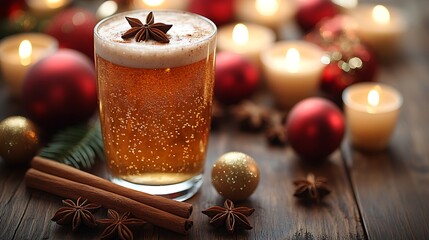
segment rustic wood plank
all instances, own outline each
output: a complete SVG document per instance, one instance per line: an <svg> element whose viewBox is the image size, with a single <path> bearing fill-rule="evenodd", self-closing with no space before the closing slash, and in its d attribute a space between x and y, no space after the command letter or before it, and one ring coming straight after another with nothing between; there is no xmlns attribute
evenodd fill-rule
<svg viewBox="0 0 429 240"><path fill-rule="evenodd" d="M204 183L203 188L198 197L193 199L195 210L193 217L196 225L191 233L190 237L201 236L220 238L229 237L221 231L217 231L209 226L207 226L208 218L198 212L215 204L220 205L223 201L215 191L210 182L210 173L212 164L221 154L231 151L242 151L255 158L259 165L261 172L261 181L255 193L247 200L241 204L253 207L257 210L250 218L255 228L251 231L241 232L234 235L238 239L320 239L326 238L349 239L361 239L365 238L359 215L340 154L337 152L333 154L330 160L320 165L306 164L296 157L290 148L274 148L267 146L265 139L262 134L250 134L240 133L230 126L226 126L229 137L223 129L219 137L216 132L211 139ZM294 189L292 182L297 177L306 175L309 171L321 176L326 176L333 191L323 204L312 206L304 206L293 197ZM221 144L223 138L223 147L216 146L215 140ZM219 149L213 152L214 147Z"/></svg>
<svg viewBox="0 0 429 240"><path fill-rule="evenodd" d="M19 168L17 169L8 165L2 161L0 161L0 231L0 239L12 239L15 235L15 234L30 201L30 195L24 190L25 186L23 179L25 169Z"/></svg>
<svg viewBox="0 0 429 240"><path fill-rule="evenodd" d="M344 152L348 151L352 152L347 158L350 163L351 175L358 203L369 239L428 239L429 235L429 224L428 220L429 210L427 202L428 196L424 189L413 182L412 173L406 170L407 166L403 163L403 159L399 158L390 152L369 155L348 149L348 147L344 147Z"/></svg>
<svg viewBox="0 0 429 240"><path fill-rule="evenodd" d="M246 134L238 132L231 126L211 135L204 183L200 192L190 200L194 205L194 212L192 218L194 222L194 226L189 236L181 236L174 233L157 228L146 227L145 232L138 235L146 239L227 239L233 238L238 239L322 239L330 238L345 239L361 239L365 237L358 213L339 152L334 153L330 161L318 166L305 164L296 157L290 149L271 148L266 145L264 136L260 134ZM221 205L224 201L216 192L210 183L210 174L211 166L218 157L227 151L244 151L258 160L262 176L260 185L252 197L248 200L240 204L253 207L257 210L250 219L255 228L251 231L246 231L231 235L222 230L214 228L208 224L209 219L200 212L213 205ZM50 221L54 213L61 205L61 199L57 197L35 190L27 190L22 183L19 187L21 194L25 194L18 199L29 201L28 206L22 210L20 206L15 206L25 213L20 223L13 224L17 230L14 239L27 239L31 238L44 239L98 239L101 229L79 231L74 233L67 227L61 227ZM313 172L317 175L322 175L327 177L333 191L323 204L315 206L306 206L299 203L293 196L294 189L292 182L295 177L302 176L309 172ZM102 171L101 175L105 174L105 168L99 164L97 171ZM15 215L15 211L5 210L10 215ZM16 178L22 178L22 174Z"/></svg>
<svg viewBox="0 0 429 240"><path fill-rule="evenodd" d="M30 201L28 205L24 215L13 239L51 239L53 230L58 227L55 223L49 220L53 217L55 212L61 205L61 199L58 197L37 190L27 189L24 185L24 189L30 197Z"/></svg>
<svg viewBox="0 0 429 240"><path fill-rule="evenodd" d="M395 87L403 94L404 103L398 124L389 148L385 151L371 154L356 151L346 142L342 148L358 203L369 239L429 239L429 187L429 151L428 147L429 135L429 128L425 127L429 118L429 114L427 110L429 99L429 84L428 80L429 72L429 59L428 42L429 38L427 9L429 9L429 3L425 1L415 1L406 7L411 25L405 38L402 52L381 68L380 81Z"/></svg>

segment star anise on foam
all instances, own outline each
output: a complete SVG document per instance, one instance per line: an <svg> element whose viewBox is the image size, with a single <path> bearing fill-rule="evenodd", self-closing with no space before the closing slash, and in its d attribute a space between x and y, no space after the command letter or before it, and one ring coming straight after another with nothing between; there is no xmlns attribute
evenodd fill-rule
<svg viewBox="0 0 429 240"><path fill-rule="evenodd" d="M296 187L295 191L294 196L300 199L300 200L309 201L319 201L323 199L324 197L330 193L330 191L326 184L327 184L327 182L326 178L322 177L315 177L312 173L308 174L306 178L299 178L293 182Z"/></svg>
<svg viewBox="0 0 429 240"><path fill-rule="evenodd" d="M101 239L112 239L131 240L134 238L132 232L129 227L136 227L141 226L147 222L137 218L130 218L130 212L126 212L120 216L116 211L112 209L108 209L108 219L101 219L97 220L97 223L104 224L109 224L103 232L102 231Z"/></svg>
<svg viewBox="0 0 429 240"><path fill-rule="evenodd" d="M146 20L146 24L143 24L138 18L125 17L129 24L132 27L121 36L124 39L131 38L135 36L137 42L143 41L147 41L151 39L161 43L169 43L169 39L166 34L172 26L167 24L161 23L154 23L154 17L151 11L147 16Z"/></svg>
<svg viewBox="0 0 429 240"><path fill-rule="evenodd" d="M87 226L92 227L96 227L96 222L95 218L92 213L96 212L101 206L96 204L87 204L87 199L83 200L80 196L76 202L76 203L69 199L64 200L62 201L65 206L60 208L55 214L51 220L55 222L60 225L67 225L72 223L72 228L74 232L79 226L82 223Z"/></svg>
<svg viewBox="0 0 429 240"><path fill-rule="evenodd" d="M236 120L240 126L241 130L252 131L259 131L266 127L266 126L269 121L269 113L268 109L264 107L254 103L250 101L245 101L232 108L231 112L233 116Z"/></svg>
<svg viewBox="0 0 429 240"><path fill-rule="evenodd" d="M211 218L209 223L217 226L226 225L226 230L230 233L234 232L234 229L243 229L248 230L253 229L247 217L253 213L255 209L246 207L235 207L231 200L227 199L224 203L224 207L214 206L201 212Z"/></svg>

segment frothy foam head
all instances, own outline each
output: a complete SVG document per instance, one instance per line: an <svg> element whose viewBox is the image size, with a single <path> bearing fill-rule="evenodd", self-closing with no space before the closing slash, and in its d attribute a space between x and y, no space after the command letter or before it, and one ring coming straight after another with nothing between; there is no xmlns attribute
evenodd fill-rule
<svg viewBox="0 0 429 240"><path fill-rule="evenodd" d="M174 25L167 33L170 42L166 44L159 43L153 40L136 42L134 38L122 40L121 35L131 28L124 16L140 19L142 23L145 23L146 17L150 11L144 11L140 10L135 11L121 13L104 20L97 24L94 35L95 49L96 54L105 59L119 65L136 68L162 68L184 66L201 60L207 58L208 54L213 52L216 44L216 27L210 20L195 14L177 11L153 11L155 22L160 22Z"/></svg>

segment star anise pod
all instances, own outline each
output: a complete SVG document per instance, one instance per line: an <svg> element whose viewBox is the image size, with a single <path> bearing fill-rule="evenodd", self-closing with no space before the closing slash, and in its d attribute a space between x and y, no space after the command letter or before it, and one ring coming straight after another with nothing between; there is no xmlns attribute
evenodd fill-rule
<svg viewBox="0 0 429 240"><path fill-rule="evenodd" d="M324 197L330 193L330 191L326 184L327 184L327 182L326 178L320 177L315 177L312 173L308 174L306 178L300 178L294 181L294 185L296 186L296 190L295 191L294 196L302 200L309 201L319 201L323 199Z"/></svg>
<svg viewBox="0 0 429 240"><path fill-rule="evenodd" d="M104 224L109 224L103 232L102 231L101 239L111 239L132 240L133 238L133 234L129 227L136 227L145 224L145 221L137 218L130 218L130 212L126 212L121 217L114 209L108 209L108 217L110 218L105 219L101 219L97 220L97 223Z"/></svg>
<svg viewBox="0 0 429 240"><path fill-rule="evenodd" d="M269 123L265 133L267 140L270 145L283 146L285 146L287 142L287 138L286 129L284 125L285 120L285 116L279 112L275 110L271 115Z"/></svg>
<svg viewBox="0 0 429 240"><path fill-rule="evenodd" d="M226 225L227 232L232 233L236 229L244 229L248 230L253 229L247 217L253 213L255 209L246 207L235 207L231 200L227 199L224 203L224 207L214 206L201 212L211 218L209 223L215 225L213 226L217 226Z"/></svg>
<svg viewBox="0 0 429 240"><path fill-rule="evenodd" d="M55 222L60 225L67 225L72 223L72 228L74 232L83 221L84 225L91 227L96 227L96 222L95 218L92 213L96 212L101 206L96 204L87 204L87 199L83 200L80 196L76 202L76 203L69 199L68 199L62 201L65 206L60 208L55 214L51 220Z"/></svg>
<svg viewBox="0 0 429 240"><path fill-rule="evenodd" d="M269 117L269 113L268 109L262 106L256 104L250 101L245 101L232 108L232 113L234 117L240 126L241 130L254 131L259 131L263 129L267 125Z"/></svg>
<svg viewBox="0 0 429 240"><path fill-rule="evenodd" d="M169 39L166 34L172 26L167 24L161 23L154 23L154 17L151 11L147 16L146 20L146 24L143 24L138 18L125 17L129 24L132 27L121 36L124 39L130 38L135 36L137 42L143 41L147 41L151 39L161 43L169 43Z"/></svg>

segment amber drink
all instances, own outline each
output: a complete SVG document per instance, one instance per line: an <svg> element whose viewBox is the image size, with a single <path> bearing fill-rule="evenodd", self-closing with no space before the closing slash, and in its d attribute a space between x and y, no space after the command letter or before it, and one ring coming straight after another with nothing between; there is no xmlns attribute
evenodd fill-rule
<svg viewBox="0 0 429 240"><path fill-rule="evenodd" d="M160 43L153 40L137 42L134 38L122 39L121 35L131 28L124 16L140 19L144 24L149 11L133 11L119 14L102 21L95 27L95 55L98 80L98 91L100 116L107 163L112 181L124 186L150 193L180 200L184 200L192 196L201 185L210 127L214 77L216 34L216 27L210 20L195 14L176 11L153 11L155 21L174 25L167 33L170 43Z"/></svg>

